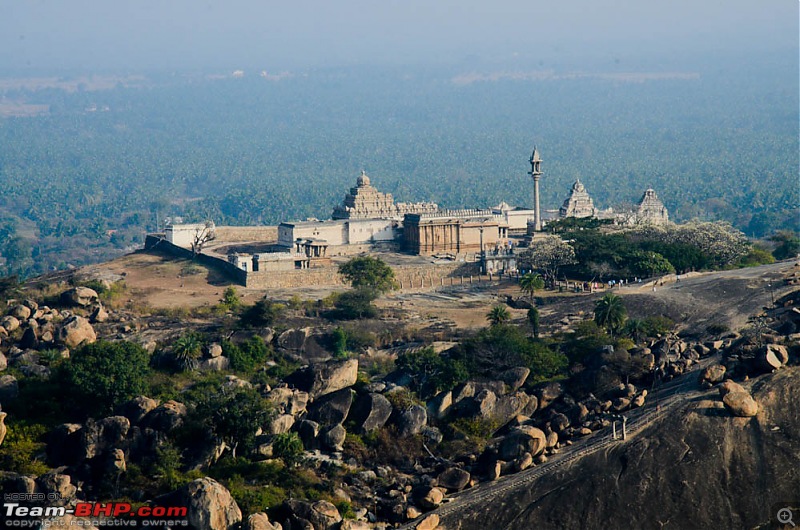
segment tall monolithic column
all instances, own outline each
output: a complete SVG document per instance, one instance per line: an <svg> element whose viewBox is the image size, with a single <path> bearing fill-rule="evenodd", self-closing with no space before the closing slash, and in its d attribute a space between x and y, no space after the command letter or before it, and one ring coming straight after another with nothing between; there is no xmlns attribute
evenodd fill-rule
<svg viewBox="0 0 800 530"><path fill-rule="evenodd" d="M537 148L534 146L532 154L529 160L531 164L531 170L528 174L533 178L534 186L534 227L535 231L541 231L542 227L541 218L539 188L539 181L542 174L541 172L540 165L542 161L539 155Z"/></svg>

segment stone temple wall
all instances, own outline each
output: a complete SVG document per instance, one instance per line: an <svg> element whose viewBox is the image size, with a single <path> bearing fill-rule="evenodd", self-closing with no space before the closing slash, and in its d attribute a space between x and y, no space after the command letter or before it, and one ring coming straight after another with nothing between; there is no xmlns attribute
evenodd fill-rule
<svg viewBox="0 0 800 530"><path fill-rule="evenodd" d="M278 226L216 226L215 230L216 234L216 242L221 243L231 243L257 241L267 243L275 243L278 239Z"/></svg>

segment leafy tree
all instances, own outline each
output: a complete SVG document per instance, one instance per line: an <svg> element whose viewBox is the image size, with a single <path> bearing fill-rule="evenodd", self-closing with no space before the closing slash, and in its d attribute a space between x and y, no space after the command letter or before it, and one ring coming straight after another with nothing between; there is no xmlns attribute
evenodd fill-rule
<svg viewBox="0 0 800 530"><path fill-rule="evenodd" d="M627 320L623 330L623 333L628 336L636 342L641 342L647 335L648 328L646 323L640 319L632 319Z"/></svg>
<svg viewBox="0 0 800 530"><path fill-rule="evenodd" d="M423 399L427 399L442 391L451 389L468 378L468 372L460 361L441 356L434 351L432 347L427 347L417 351L400 355L395 362L397 368L402 370L412 377L412 389Z"/></svg>
<svg viewBox="0 0 800 530"><path fill-rule="evenodd" d="M70 398L74 400L75 407L89 415L105 415L111 413L115 407L146 391L149 368L149 355L140 345L125 341L119 342L111 342L100 340L92 344L85 345L73 353L69 360L61 365L64 388L68 388Z"/></svg>
<svg viewBox="0 0 800 530"><path fill-rule="evenodd" d="M496 326L506 323L510 318L510 314L507 308L503 305L496 305L487 313L486 317L489 322L491 326Z"/></svg>
<svg viewBox="0 0 800 530"><path fill-rule="evenodd" d="M542 271L544 278L549 285L554 285L557 279L559 270L562 267L576 262L575 255L575 251L571 245L561 239L561 237L553 235L548 235L541 238L535 239L531 242L530 247L521 254L519 260L522 267Z"/></svg>
<svg viewBox="0 0 800 530"><path fill-rule="evenodd" d="M773 251L773 256L778 260L793 258L800 254L800 237L796 232L790 231L781 231L769 238L773 242L778 244Z"/></svg>
<svg viewBox="0 0 800 530"><path fill-rule="evenodd" d="M621 330L627 317L627 311L623 303L622 298L611 293L608 293L596 302L594 310L594 321L601 327L607 330L612 334Z"/></svg>
<svg viewBox="0 0 800 530"><path fill-rule="evenodd" d="M232 310L238 308L241 304L241 299L239 295L234 286L228 286L223 293L222 304L227 308Z"/></svg>
<svg viewBox="0 0 800 530"><path fill-rule="evenodd" d="M669 274L675 272L673 265L663 256L656 252L637 251L633 253L630 268L633 273L638 276L646 275L650 277L658 275Z"/></svg>
<svg viewBox="0 0 800 530"><path fill-rule="evenodd" d="M253 388L231 387L216 383L210 383L199 389L193 389L194 403L191 420L205 426L213 437L231 447L234 458L238 449L248 452L254 448L257 430L266 424L271 410L270 404Z"/></svg>
<svg viewBox="0 0 800 530"><path fill-rule="evenodd" d="M285 306L266 298L258 301L252 306L245 310L240 320L244 326L253 327L263 327L272 325L277 319L281 317L285 310Z"/></svg>
<svg viewBox="0 0 800 530"><path fill-rule="evenodd" d="M540 324L540 317L538 309L535 307L533 307L528 310L527 315L528 321L531 326L533 333L535 338L539 338Z"/></svg>
<svg viewBox="0 0 800 530"><path fill-rule="evenodd" d="M339 273L347 279L354 288L368 288L379 293L388 292L396 287L396 283L393 270L382 259L369 256L360 256L351 259L347 262L339 266Z"/></svg>
<svg viewBox="0 0 800 530"><path fill-rule="evenodd" d="M341 326L337 326L333 331L332 336L333 348L334 352L333 357L337 359L342 359L347 357L347 333Z"/></svg>
<svg viewBox="0 0 800 530"><path fill-rule="evenodd" d="M529 295L531 303L534 304L534 294L536 290L540 290L544 288L544 281L540 274L534 273L526 273L520 277L519 284L522 291Z"/></svg>
<svg viewBox="0 0 800 530"><path fill-rule="evenodd" d="M374 318L377 314L377 309L372 303L376 297L376 292L370 289L362 287L349 291L340 294L334 302L334 310L328 313L331 317L339 319L350 320L364 318Z"/></svg>

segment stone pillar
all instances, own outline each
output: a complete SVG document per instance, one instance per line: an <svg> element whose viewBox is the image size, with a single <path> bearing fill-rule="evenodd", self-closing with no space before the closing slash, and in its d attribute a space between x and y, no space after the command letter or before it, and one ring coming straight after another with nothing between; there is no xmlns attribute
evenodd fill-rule
<svg viewBox="0 0 800 530"><path fill-rule="evenodd" d="M542 230L541 220L540 199L539 194L539 181L540 179L539 175L534 175L534 200L535 206L534 228L537 232Z"/></svg>

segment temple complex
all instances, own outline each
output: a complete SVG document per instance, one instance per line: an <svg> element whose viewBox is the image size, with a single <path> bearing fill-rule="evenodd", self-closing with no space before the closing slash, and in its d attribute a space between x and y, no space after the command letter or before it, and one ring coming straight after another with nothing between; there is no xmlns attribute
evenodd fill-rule
<svg viewBox="0 0 800 530"><path fill-rule="evenodd" d="M438 205L430 202L406 203L395 203L391 194L379 192L371 183L369 178L363 170L357 180L356 187L351 188L341 205L336 206L333 212L332 219L365 219L388 218L400 220L406 213L430 213L438 210Z"/></svg>
<svg viewBox="0 0 800 530"><path fill-rule="evenodd" d="M597 213L592 199L579 178L573 185L569 195L559 210L559 218L572 217L582 218L589 217L594 217Z"/></svg>

